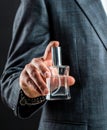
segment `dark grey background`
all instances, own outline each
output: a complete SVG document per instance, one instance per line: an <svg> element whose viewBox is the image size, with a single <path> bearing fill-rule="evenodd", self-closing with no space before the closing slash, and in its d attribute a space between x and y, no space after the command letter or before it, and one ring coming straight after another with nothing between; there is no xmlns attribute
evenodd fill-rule
<svg viewBox="0 0 107 130"><path fill-rule="evenodd" d="M13 21L18 7L20 2L19 0L1 0L0 3L0 74L1 76L6 60L7 54L9 47L9 46L11 42L12 31ZM1 97L0 99L0 129L3 130L37 130L40 116L40 112L32 117L32 118L24 120L19 119L15 117L12 111L2 102Z"/></svg>

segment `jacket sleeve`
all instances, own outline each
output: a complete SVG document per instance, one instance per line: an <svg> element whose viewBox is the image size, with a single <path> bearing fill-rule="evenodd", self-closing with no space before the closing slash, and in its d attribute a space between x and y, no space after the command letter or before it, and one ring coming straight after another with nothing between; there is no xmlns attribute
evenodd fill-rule
<svg viewBox="0 0 107 130"><path fill-rule="evenodd" d="M33 58L42 56L44 52L46 47L50 40L49 28L48 15L46 8L46 4L45 4L44 0L22 0L20 3L20 5L16 14L16 15L13 26L13 32L12 39L10 47L8 54L6 64L3 73L1 77L1 94L2 98L7 105L14 111L16 115L21 117L21 114L23 117L27 117L29 116L41 106L42 105L24 107L24 108L19 105L20 91L19 80L19 76L21 72L25 65L31 61L32 59Z"/></svg>

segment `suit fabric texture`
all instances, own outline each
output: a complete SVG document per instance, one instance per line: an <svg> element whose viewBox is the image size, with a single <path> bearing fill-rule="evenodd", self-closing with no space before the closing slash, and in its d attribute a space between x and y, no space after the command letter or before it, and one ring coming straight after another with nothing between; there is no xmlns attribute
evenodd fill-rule
<svg viewBox="0 0 107 130"><path fill-rule="evenodd" d="M38 108L36 108L32 112L30 107L24 108L24 112L18 104L20 91L19 82L19 77L20 73L26 64L30 62L33 58L42 56L47 46L50 41L55 40L59 41L62 48L62 60L64 65L70 65L70 75L74 76L76 83L70 89L71 95L71 99L67 101L47 101L42 107L42 114L40 122L39 130L98 130L107 130L107 18L101 3L100 0L22 0L21 2L14 21L12 41L8 55L7 62L3 73L1 79L1 88L2 96L11 109L13 109L18 116L21 116L26 111L31 114L25 115L26 117L35 112L37 112Z"/></svg>

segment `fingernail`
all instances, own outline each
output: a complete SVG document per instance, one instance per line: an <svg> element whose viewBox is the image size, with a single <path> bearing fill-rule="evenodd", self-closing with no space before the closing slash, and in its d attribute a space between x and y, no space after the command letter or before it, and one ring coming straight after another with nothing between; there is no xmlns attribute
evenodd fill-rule
<svg viewBox="0 0 107 130"><path fill-rule="evenodd" d="M48 92L49 92L47 88L45 89L44 90L44 94L48 94Z"/></svg>

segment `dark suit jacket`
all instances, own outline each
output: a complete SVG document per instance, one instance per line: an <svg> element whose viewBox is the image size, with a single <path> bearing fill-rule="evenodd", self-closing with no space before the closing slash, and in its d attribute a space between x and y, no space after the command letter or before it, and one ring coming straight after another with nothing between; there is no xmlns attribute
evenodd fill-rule
<svg viewBox="0 0 107 130"><path fill-rule="evenodd" d="M30 106L23 107L19 105L18 106L20 89L18 80L20 73L26 64L30 62L32 58L42 56L49 41L56 40L60 41L62 49L63 56L63 64L70 65L71 70L70 75L74 76L76 80L75 85L71 89L71 100L65 101L49 101L43 105L43 110L39 130L103 130L107 130L107 17L101 4L100 0L22 0L15 19L13 30L13 34L12 41L9 52L6 65L1 79L1 88L2 96L7 103L16 113L22 117L26 117L29 116L41 106Z"/></svg>

